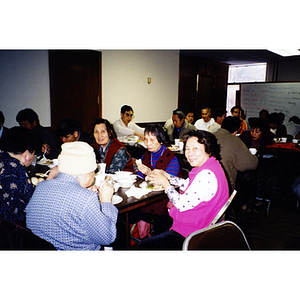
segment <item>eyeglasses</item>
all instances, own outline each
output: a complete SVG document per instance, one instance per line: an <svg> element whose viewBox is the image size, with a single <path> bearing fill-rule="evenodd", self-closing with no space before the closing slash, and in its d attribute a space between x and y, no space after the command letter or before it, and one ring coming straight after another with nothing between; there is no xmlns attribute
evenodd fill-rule
<svg viewBox="0 0 300 300"><path fill-rule="evenodd" d="M125 113L125 116L130 117L134 117L134 114Z"/></svg>

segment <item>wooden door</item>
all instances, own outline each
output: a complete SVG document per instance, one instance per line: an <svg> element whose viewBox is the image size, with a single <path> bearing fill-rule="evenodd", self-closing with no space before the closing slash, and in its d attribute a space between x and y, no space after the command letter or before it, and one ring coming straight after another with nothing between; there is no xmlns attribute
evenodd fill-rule
<svg viewBox="0 0 300 300"><path fill-rule="evenodd" d="M214 88L215 78L212 76L206 76L200 75L198 81L197 79L198 84L196 92L196 100L195 104L196 104L195 110L195 114L197 118L201 118L201 112L202 108L204 108L208 107L212 109L213 100L214 92Z"/></svg>
<svg viewBox="0 0 300 300"><path fill-rule="evenodd" d="M60 120L66 118L73 118L80 122L84 131L91 132L94 119L100 117L102 113L101 110L101 52L85 50L49 50L50 91L51 111L51 126L53 131L58 128Z"/></svg>

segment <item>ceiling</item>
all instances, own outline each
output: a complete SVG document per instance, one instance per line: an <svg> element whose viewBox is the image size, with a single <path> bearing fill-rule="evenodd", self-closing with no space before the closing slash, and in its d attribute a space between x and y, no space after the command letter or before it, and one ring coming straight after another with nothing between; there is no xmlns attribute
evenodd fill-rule
<svg viewBox="0 0 300 300"><path fill-rule="evenodd" d="M183 55L216 62L235 65L240 64L251 64L256 63L271 62L285 60L295 59L295 58L299 59L300 56L293 56L293 58L283 57L272 52L267 50L246 50L240 49L242 50L180 50L180 53Z"/></svg>

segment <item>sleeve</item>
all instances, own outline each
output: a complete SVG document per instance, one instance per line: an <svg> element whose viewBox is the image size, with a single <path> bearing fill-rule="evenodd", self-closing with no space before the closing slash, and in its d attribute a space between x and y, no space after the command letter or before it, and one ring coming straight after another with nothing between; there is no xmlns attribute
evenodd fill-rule
<svg viewBox="0 0 300 300"><path fill-rule="evenodd" d="M187 190L186 189L182 195L173 188L168 189L167 194L170 200L180 212L192 209L202 202L211 200L217 192L218 184L217 179L215 175L212 171L208 170L202 170L196 177L191 184Z"/></svg>
<svg viewBox="0 0 300 300"><path fill-rule="evenodd" d="M174 176L178 176L177 175L180 170L180 165L178 160L176 156L175 155L169 164L165 171L169 174Z"/></svg>
<svg viewBox="0 0 300 300"><path fill-rule="evenodd" d="M134 130L130 128L122 126L120 123L119 119L118 121L114 122L113 126L118 137L121 136L125 136L132 135L134 134Z"/></svg>
<svg viewBox="0 0 300 300"><path fill-rule="evenodd" d="M118 215L118 210L113 204L109 203L104 203L100 204L97 197L94 198L97 198L92 200L94 201L89 201L84 214L84 226L90 237L93 242L97 244L106 245L111 244L115 240L117 231L116 226L117 219Z"/></svg>
<svg viewBox="0 0 300 300"><path fill-rule="evenodd" d="M133 130L142 133L140 134L144 134L144 128L139 127L139 126L134 123L129 123L129 126L132 127Z"/></svg>
<svg viewBox="0 0 300 300"><path fill-rule="evenodd" d="M188 185L189 181L189 179L185 179L174 176L171 176L170 183L170 184L174 186L178 186L180 190L185 190Z"/></svg>
<svg viewBox="0 0 300 300"><path fill-rule="evenodd" d="M111 163L107 169L108 174L109 173L113 173L119 170L123 170L126 165L128 162L130 157L127 151L126 152L126 148L123 147L119 149L119 150L114 156L111 162Z"/></svg>
<svg viewBox="0 0 300 300"><path fill-rule="evenodd" d="M253 170L257 168L258 164L258 157L254 155L251 154L249 150L242 141L243 140L238 139L234 142L239 145L236 146L238 147L232 147L232 149L239 149L239 150L235 152L236 157L234 163L234 167L239 171L244 172L248 170Z"/></svg>
<svg viewBox="0 0 300 300"><path fill-rule="evenodd" d="M145 175L141 172L138 170L137 171L138 178L139 177L144 179L145 177ZM143 161L144 153L141 158L141 161Z"/></svg>

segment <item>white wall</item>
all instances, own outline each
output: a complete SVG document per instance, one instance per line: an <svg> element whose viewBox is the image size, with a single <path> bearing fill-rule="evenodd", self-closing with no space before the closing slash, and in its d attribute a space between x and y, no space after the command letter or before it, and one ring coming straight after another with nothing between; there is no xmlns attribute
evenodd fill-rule
<svg viewBox="0 0 300 300"><path fill-rule="evenodd" d="M102 95L103 109L102 113L103 117L113 122L120 117L120 107L126 104L132 106L134 110L135 116L134 122L165 121L171 117L172 111L177 108L178 98L179 57L179 51L155 50L102 50ZM147 77L151 77L151 84L147 83Z"/></svg>
<svg viewBox="0 0 300 300"><path fill-rule="evenodd" d="M132 106L136 116L133 122L165 121L171 117L172 110L177 109L178 97L179 51L153 50L102 50L102 101L103 117L113 122L120 117L120 109L122 105L127 104ZM51 126L48 51L44 50L14 50L10 51L0 50L0 109L4 114L6 128L18 125L15 119L19 110L30 107L36 111L43 126ZM147 77L151 77L151 84L147 83Z"/></svg>
<svg viewBox="0 0 300 300"><path fill-rule="evenodd" d="M16 121L16 116L19 111L25 108L31 108L36 111L39 116L41 125L50 126L50 99L49 78L48 55L48 50L42 50L32 51L30 50L0 50L0 109L3 113L5 117L5 121L4 125L9 128L13 126L19 125Z"/></svg>

